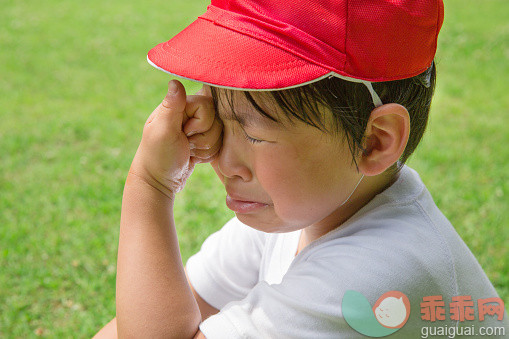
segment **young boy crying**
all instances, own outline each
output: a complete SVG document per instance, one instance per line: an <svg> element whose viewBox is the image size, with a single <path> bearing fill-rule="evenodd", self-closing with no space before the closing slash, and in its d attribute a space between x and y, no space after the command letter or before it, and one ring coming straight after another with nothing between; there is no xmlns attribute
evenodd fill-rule
<svg viewBox="0 0 509 339"><path fill-rule="evenodd" d="M169 82L167 95L146 121L141 142L128 173L123 195L117 273L117 316L96 337L249 338L349 338L372 337L419 338L423 328L507 327L504 306L476 259L435 203L416 172L404 164L420 142L426 127L436 80L434 58L438 33L444 16L442 0L404 1L213 1L204 14L171 40L158 45L148 53L148 61L159 70L203 83L202 91L190 96L176 79ZM236 216L204 241L200 251L182 265L173 216L173 205L197 163L211 163L226 192L226 204Z"/></svg>

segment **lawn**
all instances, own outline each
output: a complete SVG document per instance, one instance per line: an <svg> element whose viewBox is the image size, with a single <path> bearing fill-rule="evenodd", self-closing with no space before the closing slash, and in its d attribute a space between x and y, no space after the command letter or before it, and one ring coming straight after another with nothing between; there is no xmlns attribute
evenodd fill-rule
<svg viewBox="0 0 509 339"><path fill-rule="evenodd" d="M140 138L144 121L165 94L168 76L148 65L145 53L156 44L171 37L197 17L207 5L206 1L164 1L136 2L91 0L86 2L46 0L39 2L6 0L1 3L0 19L0 338L51 337L89 337L115 314L115 265L122 190L126 174ZM509 2L505 0L446 0L446 17L437 55L438 85L428 132L409 164L419 171L438 205L452 222L478 259L503 299L509 303L508 221L509 167L508 129L509 101L507 76L509 72ZM234 215L224 205L224 193L209 166L199 166L178 198L176 216L183 259L197 251L203 239ZM183 82L190 93L200 88L190 82Z"/></svg>

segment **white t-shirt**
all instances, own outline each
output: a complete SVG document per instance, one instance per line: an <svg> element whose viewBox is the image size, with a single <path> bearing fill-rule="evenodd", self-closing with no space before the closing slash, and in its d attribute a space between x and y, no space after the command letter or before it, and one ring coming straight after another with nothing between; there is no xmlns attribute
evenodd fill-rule
<svg viewBox="0 0 509 339"><path fill-rule="evenodd" d="M346 290L361 292L373 307L378 298L388 291L401 291L410 299L411 311L407 323L390 338L420 338L423 326L507 326L507 318L505 314L503 324L490 315L481 324L478 320L477 299L499 297L477 261L446 218L439 210L416 172L405 166L394 184L377 196L341 226L308 245L295 257L301 231L286 233L265 233L246 226L234 218L204 242L200 251L188 260L186 267L191 283L202 299L221 311L202 322L200 329L207 338L356 338L363 337L348 325L343 316L341 304ZM449 306L452 297L470 295L475 305L475 321L458 322L450 319ZM443 296L446 317L444 321L429 322L421 319L421 304L423 296Z"/></svg>

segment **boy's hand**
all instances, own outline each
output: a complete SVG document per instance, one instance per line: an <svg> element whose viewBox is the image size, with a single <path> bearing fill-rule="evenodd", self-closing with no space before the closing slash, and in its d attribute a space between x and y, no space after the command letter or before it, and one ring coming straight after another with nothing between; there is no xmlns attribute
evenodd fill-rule
<svg viewBox="0 0 509 339"><path fill-rule="evenodd" d="M179 81L173 80L168 83L168 92L162 103L154 110L145 123L142 139L135 156L128 176L135 175L171 198L184 187L186 180L191 174L196 163L212 161L222 145L222 122L216 116L212 98L201 91L200 95L191 95L186 97L185 89Z"/></svg>

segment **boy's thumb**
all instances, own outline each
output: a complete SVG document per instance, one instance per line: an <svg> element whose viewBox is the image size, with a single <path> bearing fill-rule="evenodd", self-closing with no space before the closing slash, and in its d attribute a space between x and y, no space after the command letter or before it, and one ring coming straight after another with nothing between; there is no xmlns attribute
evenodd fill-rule
<svg viewBox="0 0 509 339"><path fill-rule="evenodd" d="M159 107L159 111L157 115L162 119L168 122L177 123L178 121L180 127L182 123L182 120L185 114L186 100L186 94L184 86L180 82L176 80L171 80L168 84L168 90L164 99Z"/></svg>
<svg viewBox="0 0 509 339"><path fill-rule="evenodd" d="M186 97L185 89L179 81L175 80L171 80L168 84L168 90L164 99L163 98L162 107L170 109L176 111L185 111Z"/></svg>

